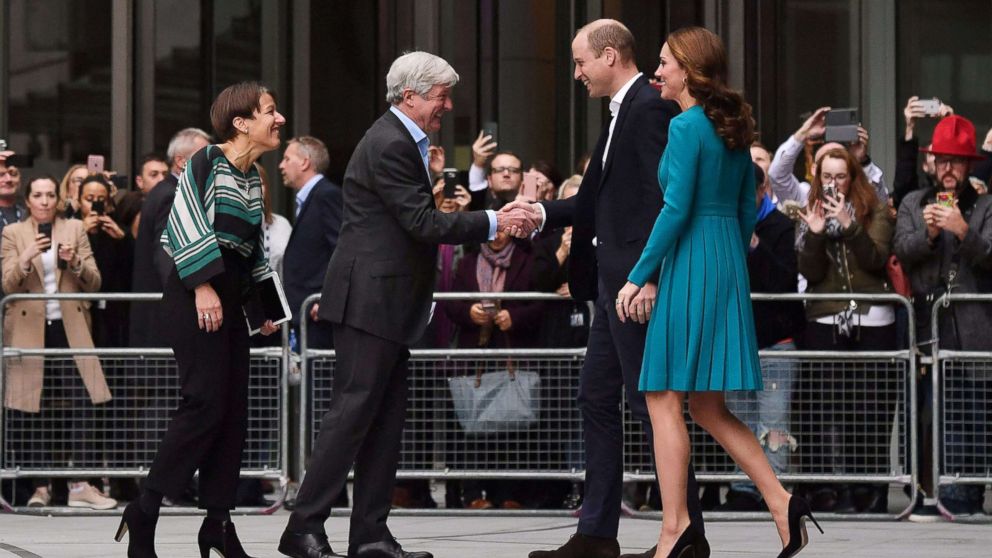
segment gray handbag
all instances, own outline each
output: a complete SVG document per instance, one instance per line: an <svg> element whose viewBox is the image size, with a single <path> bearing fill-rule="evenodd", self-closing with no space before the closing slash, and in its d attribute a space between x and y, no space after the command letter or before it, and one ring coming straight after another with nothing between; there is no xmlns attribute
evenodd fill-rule
<svg viewBox="0 0 992 558"><path fill-rule="evenodd" d="M525 430L536 425L539 419L540 389L540 379L537 372L516 370L512 362L508 362L506 370L484 373L480 370L474 375L449 378L449 388L453 401L456 416L463 431L468 435L484 435L505 432L513 432Z"/></svg>

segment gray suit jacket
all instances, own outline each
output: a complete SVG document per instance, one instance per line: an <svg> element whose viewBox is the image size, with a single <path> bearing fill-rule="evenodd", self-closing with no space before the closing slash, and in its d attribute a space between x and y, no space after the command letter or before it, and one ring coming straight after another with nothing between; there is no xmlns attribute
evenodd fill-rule
<svg viewBox="0 0 992 558"><path fill-rule="evenodd" d="M430 180L416 144L398 117L388 110L371 127L357 146L346 169L343 184L343 222L337 247L329 263L322 290L319 314L322 319L355 328L385 339L409 346L417 342L427 326L436 273L437 245L487 241L490 220L484 211L444 214L435 207Z"/></svg>

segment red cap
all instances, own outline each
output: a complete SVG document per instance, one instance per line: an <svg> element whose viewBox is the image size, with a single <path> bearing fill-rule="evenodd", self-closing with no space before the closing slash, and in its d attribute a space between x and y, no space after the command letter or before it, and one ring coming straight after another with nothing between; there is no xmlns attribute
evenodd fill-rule
<svg viewBox="0 0 992 558"><path fill-rule="evenodd" d="M935 127L931 144L929 148L920 148L921 152L939 155L979 160L985 158L977 154L975 128L973 124L966 118L956 115L951 115L942 119Z"/></svg>

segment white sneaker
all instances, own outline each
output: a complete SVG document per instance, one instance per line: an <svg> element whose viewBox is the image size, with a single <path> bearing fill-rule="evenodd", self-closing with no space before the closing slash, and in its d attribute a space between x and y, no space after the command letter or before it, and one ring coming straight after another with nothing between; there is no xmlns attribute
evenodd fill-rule
<svg viewBox="0 0 992 558"><path fill-rule="evenodd" d="M116 508L119 503L114 499L108 497L87 482L71 483L70 485L68 499L68 507L86 507L98 510L106 510Z"/></svg>
<svg viewBox="0 0 992 558"><path fill-rule="evenodd" d="M28 507L48 507L51 500L51 493L47 487L37 487L27 504Z"/></svg>

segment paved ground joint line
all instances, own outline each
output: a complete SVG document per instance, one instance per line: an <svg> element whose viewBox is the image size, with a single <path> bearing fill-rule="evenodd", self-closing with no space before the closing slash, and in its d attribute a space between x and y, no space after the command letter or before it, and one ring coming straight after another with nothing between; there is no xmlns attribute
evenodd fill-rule
<svg viewBox="0 0 992 558"><path fill-rule="evenodd" d="M43 557L26 550L4 543L0 543L0 550L4 550L21 558L43 558Z"/></svg>

